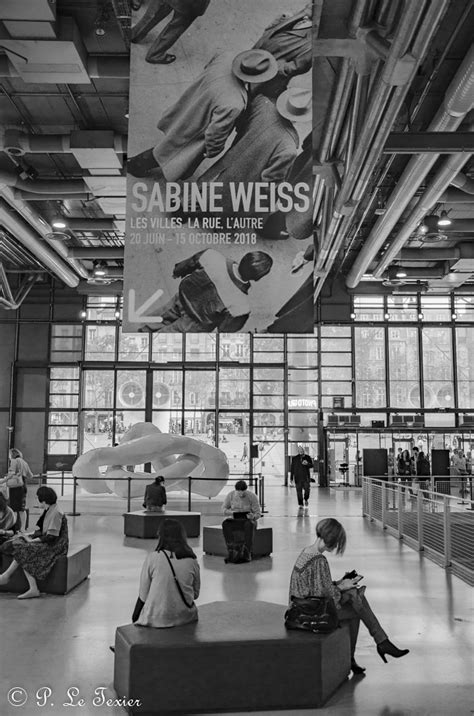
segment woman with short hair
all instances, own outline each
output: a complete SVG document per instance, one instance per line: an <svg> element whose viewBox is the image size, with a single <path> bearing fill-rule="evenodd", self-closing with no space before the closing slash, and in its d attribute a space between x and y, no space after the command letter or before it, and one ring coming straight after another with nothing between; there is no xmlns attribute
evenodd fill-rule
<svg viewBox="0 0 474 716"><path fill-rule="evenodd" d="M17 514L8 506L7 501L4 495L0 493L0 545L15 534L17 522Z"/></svg>
<svg viewBox="0 0 474 716"><path fill-rule="evenodd" d="M343 554L346 544L346 535L343 525L333 518L325 518L316 524L316 539L314 543L304 548L298 557L292 571L289 590L290 602L292 597L305 598L311 596L332 598L336 605L340 622L348 622L351 642L351 668L354 674L361 674L366 670L355 662L355 651L360 622L364 623L376 644L379 655L386 663L386 654L398 659L408 653L408 649L401 650L391 643L371 609L365 595L365 587L358 588L357 584L361 577L350 578L346 576L336 582L332 581L329 565L323 553L336 550L336 554Z"/></svg>
<svg viewBox="0 0 474 716"><path fill-rule="evenodd" d="M59 557L68 553L68 535L67 520L64 514L58 509L56 492L52 488L42 485L35 493L43 511L37 523L37 528L33 534L23 534L15 536L1 547L1 551L12 556L13 560L7 569L0 576L0 585L7 584L11 576L18 567L22 567L29 586L27 592L18 596L18 599L26 599L40 597L40 592L37 585L37 580L44 580L48 575Z"/></svg>
<svg viewBox="0 0 474 716"><path fill-rule="evenodd" d="M19 513L21 530L26 527L26 505L27 485L26 480L33 477L30 467L24 458L20 450L13 448L9 451L10 460L9 469L7 475L0 481L0 485L5 484L8 488L8 497L9 505L13 511Z"/></svg>
<svg viewBox="0 0 474 716"><path fill-rule="evenodd" d="M194 552L187 542L186 534L181 523L176 520L167 518L161 522L158 533L158 543L155 551L148 554L143 565L140 578L139 595L132 619L136 625L159 628L172 627L198 620L198 612L194 600L198 598L200 590L200 569Z"/></svg>

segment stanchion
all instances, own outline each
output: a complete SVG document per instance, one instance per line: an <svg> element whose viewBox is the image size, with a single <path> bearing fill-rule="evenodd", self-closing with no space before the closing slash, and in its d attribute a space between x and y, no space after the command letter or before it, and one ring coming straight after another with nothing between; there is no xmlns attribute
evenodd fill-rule
<svg viewBox="0 0 474 716"><path fill-rule="evenodd" d="M469 474L469 481L470 485L469 489L470 493L470 507L466 508L466 509L470 510L474 510L473 493L473 476Z"/></svg>
<svg viewBox="0 0 474 716"><path fill-rule="evenodd" d="M77 486L77 482L75 477L73 477L73 495L72 512L67 513L68 516L80 516L81 513L76 512L76 498Z"/></svg>
<svg viewBox="0 0 474 716"><path fill-rule="evenodd" d="M265 509L265 487L264 476L260 474L261 484L261 502L260 500L262 510L262 514L269 512Z"/></svg>
<svg viewBox="0 0 474 716"><path fill-rule="evenodd" d="M127 482L127 512L131 512L131 482L132 478L128 475Z"/></svg>
<svg viewBox="0 0 474 716"><path fill-rule="evenodd" d="M64 470L62 470L61 475L61 496L64 496Z"/></svg>
<svg viewBox="0 0 474 716"><path fill-rule="evenodd" d="M192 508L191 495L191 483L192 479L189 475L188 480L188 512L191 512Z"/></svg>

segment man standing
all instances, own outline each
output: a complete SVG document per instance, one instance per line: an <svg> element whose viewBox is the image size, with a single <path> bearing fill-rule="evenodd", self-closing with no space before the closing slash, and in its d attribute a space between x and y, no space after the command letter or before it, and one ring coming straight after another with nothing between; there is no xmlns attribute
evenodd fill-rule
<svg viewBox="0 0 474 716"><path fill-rule="evenodd" d="M218 181L224 185L221 205L224 215L233 213L232 200L229 185L241 182L247 183L258 182L278 183L286 181L297 155L299 140L294 124L311 122L312 113L311 90L292 88L281 94L276 103L262 94L252 97L249 109L241 117L237 123L237 136L231 148L199 178L199 183Z"/></svg>
<svg viewBox="0 0 474 716"><path fill-rule="evenodd" d="M257 85L252 88L252 93L263 93L268 97L275 98L286 89L291 78L309 71L312 65L312 24L313 10L311 2L298 13L292 16L285 15L276 19L266 30L253 48L269 51L278 61L278 73L275 78L262 84Z"/></svg>
<svg viewBox="0 0 474 716"><path fill-rule="evenodd" d="M303 498L304 500L304 506L308 508L308 502L310 494L310 471L313 466L312 458L306 454L303 447L299 445L298 450L298 454L292 458L291 467L290 480L295 482L299 508L303 509Z"/></svg>
<svg viewBox="0 0 474 716"><path fill-rule="evenodd" d="M176 56L167 52L194 21L198 16L203 15L211 0L150 0L147 10L131 31L131 42L140 43L154 27L173 12L173 17L152 44L146 55L146 62L153 64L170 64L176 60Z"/></svg>
<svg viewBox="0 0 474 716"><path fill-rule="evenodd" d="M163 178L169 182L188 178L195 172L204 159L216 157L224 150L226 142L233 130L237 119L246 107L248 95L247 89L248 83L254 83L274 77L277 72L277 63L270 53L260 50L250 50L235 55L232 51L216 55L208 64L201 75L165 113L158 123L158 127L165 135L155 146L129 159L127 165L127 170L132 176L141 177Z"/></svg>
<svg viewBox="0 0 474 716"><path fill-rule="evenodd" d="M256 251L245 254L239 263L211 248L197 253L175 265L173 273L174 278L182 277L178 292L161 310L159 314L163 320L153 330L161 332L211 332L216 328L223 332L235 332L242 329L250 314L250 307L247 295L251 286L250 281L257 281L270 272L273 262L272 258L265 252Z"/></svg>

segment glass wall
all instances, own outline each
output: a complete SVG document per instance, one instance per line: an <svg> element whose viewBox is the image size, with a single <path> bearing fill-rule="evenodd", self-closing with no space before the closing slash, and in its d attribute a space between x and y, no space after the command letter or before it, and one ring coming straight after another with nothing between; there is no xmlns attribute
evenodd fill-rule
<svg viewBox="0 0 474 716"><path fill-rule="evenodd" d="M186 334L126 334L121 331L121 299L117 297L89 297L82 321L51 324L50 363L50 397L47 450L49 454L70 454L118 442L126 429L137 422L150 421L161 431L192 436L225 450L234 475L260 472L281 477L299 444L319 462L327 457L321 441L325 425L347 425L372 427L373 421L386 427L414 423L434 428L461 426L463 413L474 413L474 297L464 296L431 296L414 294L383 296L354 296L350 322L317 325L314 335ZM343 442L334 446L334 455L357 462L357 446Z"/></svg>

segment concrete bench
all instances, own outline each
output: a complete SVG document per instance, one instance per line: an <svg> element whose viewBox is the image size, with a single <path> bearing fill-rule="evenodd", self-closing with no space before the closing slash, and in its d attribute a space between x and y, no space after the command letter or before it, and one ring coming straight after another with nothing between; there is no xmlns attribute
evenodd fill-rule
<svg viewBox="0 0 474 716"><path fill-rule="evenodd" d="M186 531L187 537L198 537L200 534L200 524L201 514L197 512L168 511L164 512L148 512L144 510L129 512L124 514L124 534L127 536L148 539L156 538L158 529L160 524L164 519L169 518L175 519L181 523Z"/></svg>
<svg viewBox="0 0 474 716"><path fill-rule="evenodd" d="M301 631L287 631L283 623L286 606L266 602L237 601L233 602L216 602L199 606L199 622L173 628L156 629L132 625L122 626L116 630L115 645L114 686L117 695L128 700L140 700L140 704L131 707L129 714L147 716L151 714L273 710L315 708L321 707L346 678L350 670L350 644L348 627L344 626L327 635L318 635Z"/></svg>
<svg viewBox="0 0 474 716"><path fill-rule="evenodd" d="M225 557L227 556L227 549L221 525L203 526L203 553ZM268 527L258 527L255 532L253 546L253 555L255 558L271 555L273 547L273 535L272 528Z"/></svg>
<svg viewBox="0 0 474 716"><path fill-rule="evenodd" d="M59 557L46 579L37 581L39 590L43 593L65 595L89 576L91 560L91 544L70 544L67 555ZM24 592L28 589L28 583L22 569L18 568L6 585L0 585L0 592L13 592L17 593ZM1 568L2 572L8 567L13 558L7 555L1 555Z"/></svg>

